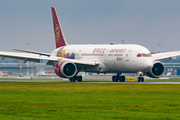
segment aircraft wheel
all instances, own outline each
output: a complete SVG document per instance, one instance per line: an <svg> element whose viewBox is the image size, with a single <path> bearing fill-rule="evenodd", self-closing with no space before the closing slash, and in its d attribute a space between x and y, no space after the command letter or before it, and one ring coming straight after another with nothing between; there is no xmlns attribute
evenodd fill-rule
<svg viewBox="0 0 180 120"><path fill-rule="evenodd" d="M112 81L114 82L118 82L118 77L116 76L112 76Z"/></svg>
<svg viewBox="0 0 180 120"><path fill-rule="evenodd" d="M144 77L138 77L138 82L144 82Z"/></svg>
<svg viewBox="0 0 180 120"><path fill-rule="evenodd" d="M125 82L125 76L122 76L122 82Z"/></svg>
<svg viewBox="0 0 180 120"><path fill-rule="evenodd" d="M82 76L77 76L77 80L78 82L82 82Z"/></svg>
<svg viewBox="0 0 180 120"><path fill-rule="evenodd" d="M112 76L112 82L115 82L115 76Z"/></svg>
<svg viewBox="0 0 180 120"><path fill-rule="evenodd" d="M119 78L119 82L123 82L123 80L122 76L117 77Z"/></svg>
<svg viewBox="0 0 180 120"><path fill-rule="evenodd" d="M141 77L141 82L144 82L144 77Z"/></svg>
<svg viewBox="0 0 180 120"><path fill-rule="evenodd" d="M142 81L141 80L139 76L138 78L138 82Z"/></svg>
<svg viewBox="0 0 180 120"><path fill-rule="evenodd" d="M117 76L118 81L117 79L117 81L122 82L121 78L122 80L121 76Z"/></svg>
<svg viewBox="0 0 180 120"><path fill-rule="evenodd" d="M119 81L120 82L125 82L125 76L120 76L118 77Z"/></svg>
<svg viewBox="0 0 180 120"><path fill-rule="evenodd" d="M73 78L69 78L70 82L75 82L75 77L71 77Z"/></svg>
<svg viewBox="0 0 180 120"><path fill-rule="evenodd" d="M112 82L115 82L115 78L114 77L116 76L112 76Z"/></svg>

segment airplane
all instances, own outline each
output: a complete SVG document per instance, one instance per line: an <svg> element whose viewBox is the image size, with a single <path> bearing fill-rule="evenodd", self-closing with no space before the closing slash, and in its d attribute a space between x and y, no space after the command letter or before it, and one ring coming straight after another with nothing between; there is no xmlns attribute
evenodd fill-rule
<svg viewBox="0 0 180 120"><path fill-rule="evenodd" d="M53 21L54 33L55 37L56 49L49 53L40 52L27 50L17 49L12 49L22 53L10 52L6 52L0 51L0 57L2 57L2 60L7 57L7 58L20 59L25 61L23 62L29 61L40 62L40 60L47 60L46 64L54 66L54 70L57 75L62 78L69 78L70 82L76 82L74 81L82 82L82 76L78 76L78 73L81 72L104 73L104 74L109 73L117 73L117 75L112 76L112 82L125 82L125 76L121 73L139 73L138 82L144 82L144 78L143 75L146 75L150 77L155 78L161 77L164 72L165 68L164 69L164 64L159 61L160 59L169 58L177 56L180 56L180 51L168 52L163 53L151 54L147 48L140 45L132 44L92 44L72 45L68 45L62 30L55 8L51 7Z"/></svg>

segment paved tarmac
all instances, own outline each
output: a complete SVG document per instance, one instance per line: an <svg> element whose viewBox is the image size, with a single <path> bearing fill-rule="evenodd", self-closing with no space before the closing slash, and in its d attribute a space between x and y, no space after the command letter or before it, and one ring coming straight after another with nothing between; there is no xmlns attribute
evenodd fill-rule
<svg viewBox="0 0 180 120"><path fill-rule="evenodd" d="M99 81L85 81L81 82L78 83L109 83L124 84L135 84L133 83L140 84L180 84L180 82L115 82L107 81L109 82ZM67 83L70 81L66 80L0 80L0 82L67 82Z"/></svg>

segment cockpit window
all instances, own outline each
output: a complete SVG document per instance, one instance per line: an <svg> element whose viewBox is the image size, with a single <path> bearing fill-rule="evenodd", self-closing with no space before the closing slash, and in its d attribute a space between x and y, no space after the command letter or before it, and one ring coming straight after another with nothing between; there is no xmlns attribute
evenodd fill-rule
<svg viewBox="0 0 180 120"><path fill-rule="evenodd" d="M143 53L142 54L143 57L147 57L147 54Z"/></svg>
<svg viewBox="0 0 180 120"><path fill-rule="evenodd" d="M148 54L144 53L140 53L136 56L139 57L151 57L151 54L149 52Z"/></svg>
<svg viewBox="0 0 180 120"><path fill-rule="evenodd" d="M137 56L137 57L141 57L141 53L140 52Z"/></svg>
<svg viewBox="0 0 180 120"><path fill-rule="evenodd" d="M151 57L151 56L150 52L148 55L147 53L147 57Z"/></svg>

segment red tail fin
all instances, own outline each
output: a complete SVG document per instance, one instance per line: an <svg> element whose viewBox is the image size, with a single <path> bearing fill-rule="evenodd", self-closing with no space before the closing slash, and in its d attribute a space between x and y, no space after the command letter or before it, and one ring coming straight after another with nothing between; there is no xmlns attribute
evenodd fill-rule
<svg viewBox="0 0 180 120"><path fill-rule="evenodd" d="M63 33L61 26L58 19L58 16L57 16L55 8L51 7L52 12L53 24L54 28L55 40L56 44L56 48L58 48L62 46L66 46L67 45L66 40Z"/></svg>

